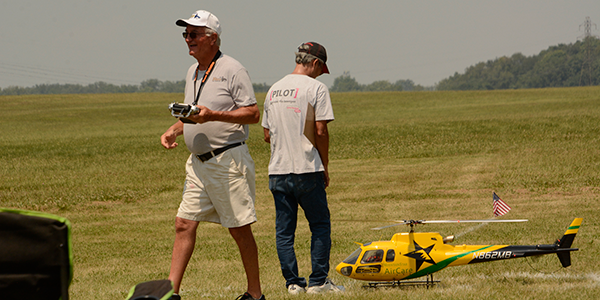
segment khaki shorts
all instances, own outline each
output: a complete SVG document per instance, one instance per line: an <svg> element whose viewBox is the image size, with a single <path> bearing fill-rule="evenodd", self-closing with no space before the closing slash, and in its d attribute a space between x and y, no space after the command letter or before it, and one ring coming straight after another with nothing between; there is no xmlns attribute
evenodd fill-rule
<svg viewBox="0 0 600 300"><path fill-rule="evenodd" d="M202 163L193 153L189 158L186 164L186 179L182 199L177 216L181 218L196 221L202 221L218 223L227 228L234 228L244 226L257 221L254 205L255 199L255 172L254 163L249 153L248 147L244 144L226 151Z"/></svg>

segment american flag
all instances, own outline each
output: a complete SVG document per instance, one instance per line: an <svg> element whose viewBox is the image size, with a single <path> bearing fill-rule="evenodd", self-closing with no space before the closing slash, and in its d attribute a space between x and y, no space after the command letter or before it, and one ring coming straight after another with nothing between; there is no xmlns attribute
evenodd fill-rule
<svg viewBox="0 0 600 300"><path fill-rule="evenodd" d="M497 196L495 192L493 192L493 212L495 217L501 216L507 213L508 213L511 208L502 200Z"/></svg>

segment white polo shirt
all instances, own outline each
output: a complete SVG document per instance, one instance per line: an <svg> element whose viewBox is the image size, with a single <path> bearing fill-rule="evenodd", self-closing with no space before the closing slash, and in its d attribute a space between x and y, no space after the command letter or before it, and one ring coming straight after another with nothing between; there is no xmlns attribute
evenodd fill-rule
<svg viewBox="0 0 600 300"><path fill-rule="evenodd" d="M265 99L262 126L270 131L270 138L271 156L268 168L269 175L300 174L324 171L324 167L319 154L315 146L315 121L333 121L334 117L329 91L326 85L306 75L290 74L272 85Z"/></svg>

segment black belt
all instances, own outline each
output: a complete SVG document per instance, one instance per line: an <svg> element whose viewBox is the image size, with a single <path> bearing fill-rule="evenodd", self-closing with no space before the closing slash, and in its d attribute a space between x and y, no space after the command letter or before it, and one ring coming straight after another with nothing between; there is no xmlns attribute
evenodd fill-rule
<svg viewBox="0 0 600 300"><path fill-rule="evenodd" d="M203 162L207 161L215 156L219 155L225 151L238 146L245 144L245 142L238 142L240 143L236 143L228 145L224 147L220 148L214 150L200 155L196 153L196 156L199 160Z"/></svg>

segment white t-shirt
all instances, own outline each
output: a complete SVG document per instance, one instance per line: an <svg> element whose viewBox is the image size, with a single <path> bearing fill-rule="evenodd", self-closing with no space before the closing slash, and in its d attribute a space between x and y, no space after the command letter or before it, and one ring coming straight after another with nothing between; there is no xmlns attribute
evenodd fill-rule
<svg viewBox="0 0 600 300"><path fill-rule="evenodd" d="M333 111L328 88L322 83L306 75L291 74L286 76L271 86L265 100L262 124L264 128L269 129L270 135L271 156L268 171L270 175L299 174L324 171L324 167L317 149L314 145L315 137L315 121L330 121L334 119Z"/></svg>
<svg viewBox="0 0 600 300"><path fill-rule="evenodd" d="M249 106L257 103L250 78L247 71L238 61L227 55L222 55L217 61L212 72L202 90L197 104L216 111L232 111L245 106ZM216 121L212 121L201 124L184 124L184 138L189 151L195 154L203 154L230 144L246 141L249 134L249 126L245 125ZM204 75L203 71L199 72L197 81L194 88L194 80L198 63L189 68L186 78L185 95L185 103L190 105L194 101Z"/></svg>

